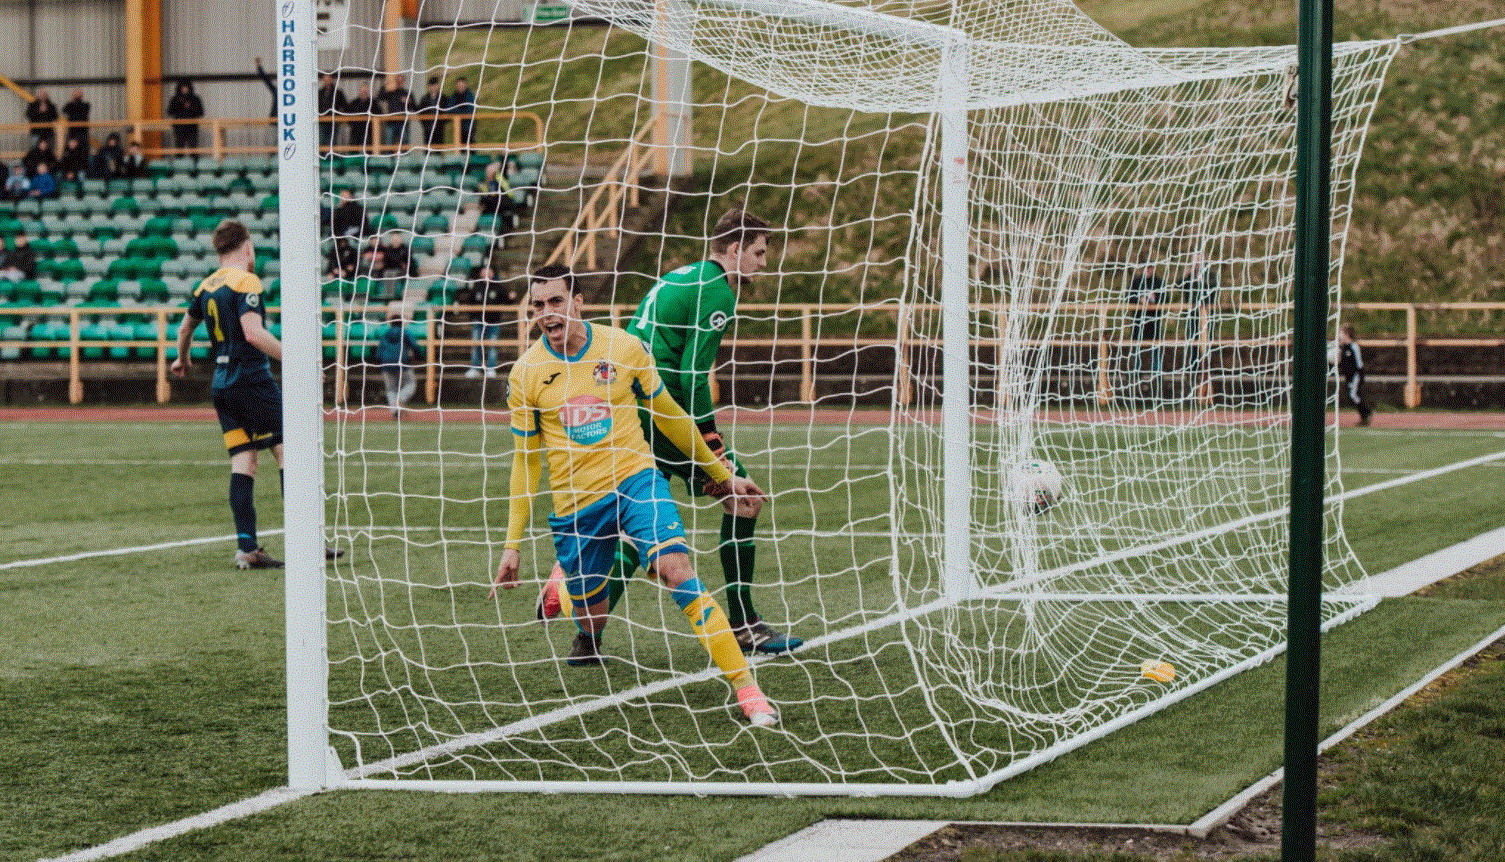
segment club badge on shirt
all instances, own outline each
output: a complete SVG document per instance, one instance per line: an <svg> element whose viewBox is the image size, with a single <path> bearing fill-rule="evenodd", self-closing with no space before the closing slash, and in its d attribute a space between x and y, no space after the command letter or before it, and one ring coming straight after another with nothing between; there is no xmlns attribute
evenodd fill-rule
<svg viewBox="0 0 1505 862"><path fill-rule="evenodd" d="M617 376L615 368L607 360L602 360L596 364L592 375L594 382L598 385L608 385L616 382Z"/></svg>

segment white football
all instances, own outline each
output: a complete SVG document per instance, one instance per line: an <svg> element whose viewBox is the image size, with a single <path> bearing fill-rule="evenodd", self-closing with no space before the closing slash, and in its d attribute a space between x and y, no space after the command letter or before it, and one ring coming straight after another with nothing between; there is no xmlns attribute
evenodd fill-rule
<svg viewBox="0 0 1505 862"><path fill-rule="evenodd" d="M1059 470L1048 461L1034 460L1015 465L1009 472L1008 487L1010 498L1015 500L1031 514L1041 514L1061 502L1065 493L1065 481Z"/></svg>

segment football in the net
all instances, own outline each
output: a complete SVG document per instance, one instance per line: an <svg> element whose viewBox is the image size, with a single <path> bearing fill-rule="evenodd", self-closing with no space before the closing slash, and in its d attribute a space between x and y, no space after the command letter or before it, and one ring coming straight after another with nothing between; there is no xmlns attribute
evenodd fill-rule
<svg viewBox="0 0 1505 862"><path fill-rule="evenodd" d="M1014 465L1009 472L1008 488L1011 498L1015 500L1030 514L1040 514L1058 505L1063 499L1065 492L1065 480L1059 470L1049 461L1033 460Z"/></svg>

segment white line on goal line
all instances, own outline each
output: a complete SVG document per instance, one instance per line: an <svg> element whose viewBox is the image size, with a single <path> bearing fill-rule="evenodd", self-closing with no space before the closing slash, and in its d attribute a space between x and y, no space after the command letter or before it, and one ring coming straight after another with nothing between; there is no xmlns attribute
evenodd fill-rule
<svg viewBox="0 0 1505 862"><path fill-rule="evenodd" d="M29 559L0 563L0 570L29 567L70 562L92 558L179 548L183 547L223 542L234 542L237 538L235 534L187 539L149 545L98 550L48 558ZM258 534L264 536L282 534L283 528L258 530Z"/></svg>

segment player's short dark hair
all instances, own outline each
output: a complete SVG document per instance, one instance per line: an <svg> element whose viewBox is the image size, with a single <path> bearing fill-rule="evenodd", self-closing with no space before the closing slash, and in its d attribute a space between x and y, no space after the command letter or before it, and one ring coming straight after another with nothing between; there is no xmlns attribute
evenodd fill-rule
<svg viewBox="0 0 1505 862"><path fill-rule="evenodd" d="M233 220L225 220L218 225L213 234L212 240L216 253L222 256L230 254L240 248L250 237L248 230L241 222Z"/></svg>
<svg viewBox="0 0 1505 862"><path fill-rule="evenodd" d="M734 243L743 247L761 237L766 239L770 232L769 224L757 216L740 209L733 209L722 215L712 229L710 243L713 252L722 253Z"/></svg>
<svg viewBox="0 0 1505 862"><path fill-rule="evenodd" d="M559 264L554 264L537 268L532 274L532 285L555 280L564 280L568 293L572 295L577 295L581 293L579 282L575 275L569 267Z"/></svg>

